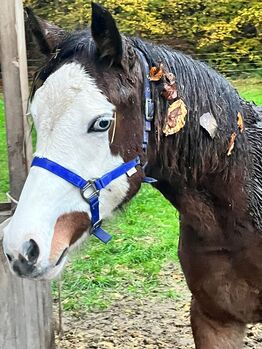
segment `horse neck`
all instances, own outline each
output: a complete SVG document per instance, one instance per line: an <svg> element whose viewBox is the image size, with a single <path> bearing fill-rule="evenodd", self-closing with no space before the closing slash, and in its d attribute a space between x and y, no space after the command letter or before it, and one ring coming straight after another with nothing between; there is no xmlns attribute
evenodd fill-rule
<svg viewBox="0 0 262 349"><path fill-rule="evenodd" d="M243 143L235 145L235 151L230 157L226 155L226 149L228 142L227 137L225 143L223 142L214 150L207 148L199 141L197 142L195 136L187 132L166 137L162 135L158 136L162 129L160 124L155 122L155 127L151 134L148 152L148 165L146 168L146 174L157 179L159 184L155 185L170 202L182 212L183 208L194 203L195 207L203 207L216 204L231 208L237 203L239 209L246 210L246 199L245 192L248 169L248 157L249 153L247 149L245 137L242 139Z"/></svg>

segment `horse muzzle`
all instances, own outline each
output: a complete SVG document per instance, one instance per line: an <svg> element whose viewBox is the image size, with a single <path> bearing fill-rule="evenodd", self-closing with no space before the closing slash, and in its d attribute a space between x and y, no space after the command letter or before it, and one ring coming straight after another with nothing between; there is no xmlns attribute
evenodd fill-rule
<svg viewBox="0 0 262 349"><path fill-rule="evenodd" d="M4 252L12 273L19 277L33 279L52 279L58 276L62 270L65 264L69 250L71 250L79 239L84 235L88 235L88 231L90 226L90 220L86 212L71 212L60 216L57 220L53 232L47 235L33 233L35 234L24 234L25 240L24 242L21 233L19 241L13 239L11 232L12 226L5 228L3 244ZM48 243L49 237L50 235L50 240Z"/></svg>
<svg viewBox="0 0 262 349"><path fill-rule="evenodd" d="M22 247L20 252L16 251L12 253L4 246L4 252L6 256L12 273L19 277L33 279L50 279L54 278L59 275L66 261L68 250L67 246L58 258L55 264L51 263L44 263L41 261L39 261L40 249L37 243L32 239L30 240L24 243Z"/></svg>

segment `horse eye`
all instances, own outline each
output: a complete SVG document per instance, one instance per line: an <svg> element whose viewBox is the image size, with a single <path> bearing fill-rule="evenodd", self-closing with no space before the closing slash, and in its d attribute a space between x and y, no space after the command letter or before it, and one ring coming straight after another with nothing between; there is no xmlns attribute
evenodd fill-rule
<svg viewBox="0 0 262 349"><path fill-rule="evenodd" d="M112 121L112 117L111 117L102 116L95 120L95 121L91 126L88 131L89 132L102 132L108 130L110 128Z"/></svg>

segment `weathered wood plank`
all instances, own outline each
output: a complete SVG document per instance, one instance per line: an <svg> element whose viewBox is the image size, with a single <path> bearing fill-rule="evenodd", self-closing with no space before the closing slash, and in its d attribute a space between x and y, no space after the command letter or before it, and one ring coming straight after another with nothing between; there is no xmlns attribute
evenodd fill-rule
<svg viewBox="0 0 262 349"><path fill-rule="evenodd" d="M10 184L11 194L14 198L18 199L28 171L28 163L31 159L31 142L28 138L29 132L29 127L26 127L26 120L25 113L28 94L26 55L25 41L24 36L24 24L22 0L1 0L0 23L0 39L1 45L0 49L1 59L1 63L4 91L5 113L9 159L9 164Z"/></svg>
<svg viewBox="0 0 262 349"><path fill-rule="evenodd" d="M2 250L2 240L1 242L2 231L7 222L0 224L0 349L51 349L55 348L54 341L54 336L52 322L52 308L50 286L49 282L39 281L32 281L20 279L12 275L9 271L6 259Z"/></svg>
<svg viewBox="0 0 262 349"><path fill-rule="evenodd" d="M11 211L0 211L0 223L4 222L4 221L10 217L11 213Z"/></svg>
<svg viewBox="0 0 262 349"><path fill-rule="evenodd" d="M11 204L9 203L0 203L0 223L4 222L9 216L10 218L11 212Z"/></svg>
<svg viewBox="0 0 262 349"><path fill-rule="evenodd" d="M10 211L11 209L11 203L7 202L2 202L4 203L0 203L0 212L3 211Z"/></svg>

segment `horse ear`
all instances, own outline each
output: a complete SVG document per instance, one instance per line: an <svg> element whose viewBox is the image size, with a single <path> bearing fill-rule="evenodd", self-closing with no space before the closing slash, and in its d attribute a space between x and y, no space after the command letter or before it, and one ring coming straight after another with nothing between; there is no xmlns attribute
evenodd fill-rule
<svg viewBox="0 0 262 349"><path fill-rule="evenodd" d="M110 65L115 64L120 64L122 59L123 51L122 41L121 36L117 28L115 21L110 13L105 9L101 6L97 4L92 2L92 18L91 29L93 38L96 44L97 49L100 59L108 59Z"/></svg>
<svg viewBox="0 0 262 349"><path fill-rule="evenodd" d="M32 32L39 46L41 52L47 56L51 54L56 46L61 42L66 33L65 31L57 26L50 23L46 21L35 15L32 9L27 6L25 9L27 21Z"/></svg>

